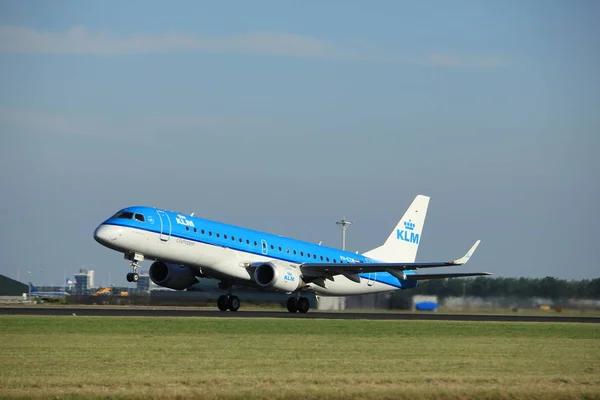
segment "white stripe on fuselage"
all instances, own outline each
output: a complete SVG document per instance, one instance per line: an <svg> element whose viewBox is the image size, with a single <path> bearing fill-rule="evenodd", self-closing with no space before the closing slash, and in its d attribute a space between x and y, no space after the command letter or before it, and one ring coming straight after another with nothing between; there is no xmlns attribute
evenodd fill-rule
<svg viewBox="0 0 600 400"><path fill-rule="evenodd" d="M271 257L235 250L229 248L172 236L167 240L161 240L161 234L135 228L106 224L105 226L114 228L117 233L110 247L118 251L139 253L144 255L145 259L156 260L200 268L205 275L219 279L226 277L252 282L252 277L246 268L248 263L267 262L289 265L298 268L299 264ZM324 281L325 288L312 283L307 286L320 295L331 296L357 295L390 291L400 289L381 282L361 278L359 283L352 281L341 275L336 275L333 281L329 280Z"/></svg>

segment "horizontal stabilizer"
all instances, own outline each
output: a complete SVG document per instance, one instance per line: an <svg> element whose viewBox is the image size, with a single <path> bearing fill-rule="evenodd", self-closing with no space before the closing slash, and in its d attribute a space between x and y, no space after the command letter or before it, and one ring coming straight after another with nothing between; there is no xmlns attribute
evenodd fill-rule
<svg viewBox="0 0 600 400"><path fill-rule="evenodd" d="M478 272L474 273L453 273L431 274L416 274L406 275L406 280L431 280L436 279L455 278L460 277L481 276L492 275L492 273L486 272Z"/></svg>

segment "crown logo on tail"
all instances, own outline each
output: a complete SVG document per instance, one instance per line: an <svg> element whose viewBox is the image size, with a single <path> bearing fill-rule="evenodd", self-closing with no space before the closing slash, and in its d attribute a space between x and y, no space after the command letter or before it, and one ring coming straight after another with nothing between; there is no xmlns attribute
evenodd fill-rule
<svg viewBox="0 0 600 400"><path fill-rule="evenodd" d="M413 221L409 219L409 221L407 221L403 222L405 229L410 231L414 230L415 226L415 223L411 222Z"/></svg>

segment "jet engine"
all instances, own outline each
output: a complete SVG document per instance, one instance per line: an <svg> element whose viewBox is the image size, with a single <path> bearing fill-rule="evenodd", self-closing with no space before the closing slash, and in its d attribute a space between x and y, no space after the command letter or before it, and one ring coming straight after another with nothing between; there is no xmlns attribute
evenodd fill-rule
<svg viewBox="0 0 600 400"><path fill-rule="evenodd" d="M266 262L264 263L257 263L253 276L256 283L260 286L286 292L293 292L301 286L302 282L301 276L298 269L288 266L283 266L275 264L271 262Z"/></svg>
<svg viewBox="0 0 600 400"><path fill-rule="evenodd" d="M157 285L177 290L183 290L198 282L195 271L191 268L175 264L167 264L161 261L156 261L151 266L149 272L150 279Z"/></svg>

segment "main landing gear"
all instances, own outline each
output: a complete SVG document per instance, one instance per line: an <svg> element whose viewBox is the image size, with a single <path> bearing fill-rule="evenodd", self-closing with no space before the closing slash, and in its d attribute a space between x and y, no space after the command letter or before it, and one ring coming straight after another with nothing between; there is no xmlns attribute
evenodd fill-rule
<svg viewBox="0 0 600 400"><path fill-rule="evenodd" d="M287 301L287 308L290 313L294 313L298 312L303 313L307 313L310 308L309 298L304 297L290 297Z"/></svg>
<svg viewBox="0 0 600 400"><path fill-rule="evenodd" d="M229 294L220 296L217 301L217 305L220 311L225 311L229 310L233 312L238 311L241 303L239 297L232 295L232 284L228 282L221 282L218 286L224 289L227 288Z"/></svg>
<svg viewBox="0 0 600 400"><path fill-rule="evenodd" d="M237 296L231 295L223 295L218 298L217 303L218 307L220 311L225 311L229 310L235 312L236 310L237 312L240 307L240 300Z"/></svg>

